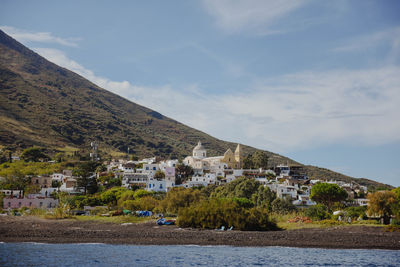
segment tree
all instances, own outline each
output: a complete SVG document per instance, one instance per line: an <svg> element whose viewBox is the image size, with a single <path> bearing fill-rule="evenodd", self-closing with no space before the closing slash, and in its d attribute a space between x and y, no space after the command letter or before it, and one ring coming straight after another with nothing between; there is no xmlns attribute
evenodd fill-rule
<svg viewBox="0 0 400 267"><path fill-rule="evenodd" d="M306 216L311 218L315 220L322 220L327 219L331 216L330 215L326 210L326 207L320 204L319 204L308 207L305 212L305 214Z"/></svg>
<svg viewBox="0 0 400 267"><path fill-rule="evenodd" d="M65 153L61 152L57 153L54 157L54 160L58 162L61 162L65 160Z"/></svg>
<svg viewBox="0 0 400 267"><path fill-rule="evenodd" d="M54 180L53 179L51 187L56 188L57 188L61 187L62 183L60 181Z"/></svg>
<svg viewBox="0 0 400 267"><path fill-rule="evenodd" d="M374 193L370 193L368 196L369 201L368 204L368 213L372 215L372 214L381 216L382 217L385 224L389 224L390 216L394 214L395 210L395 206L399 205L398 204L398 200L396 199L396 195L394 192L388 191L378 191Z"/></svg>
<svg viewBox="0 0 400 267"><path fill-rule="evenodd" d="M252 169L253 167L252 155L250 154L246 156L243 160L243 168L246 169Z"/></svg>
<svg viewBox="0 0 400 267"><path fill-rule="evenodd" d="M295 211L297 209L295 205L293 205L290 199L286 198L280 199L282 198L277 198L271 202L271 210L276 213L282 214L286 214Z"/></svg>
<svg viewBox="0 0 400 267"><path fill-rule="evenodd" d="M253 154L250 154L246 156L243 160L243 165L244 169L256 169L260 168L267 169L268 167L268 162L269 158L267 154L265 152L261 151L257 151Z"/></svg>
<svg viewBox="0 0 400 267"><path fill-rule="evenodd" d="M396 196L396 203L393 207L395 215L399 218L400 214L400 187L398 187L392 190L392 191Z"/></svg>
<svg viewBox="0 0 400 267"><path fill-rule="evenodd" d="M252 178L241 177L233 181L224 185L217 187L211 195L211 197L224 198L244 198L251 199L253 194L257 191L260 185L260 183L256 181L256 180Z"/></svg>
<svg viewBox="0 0 400 267"><path fill-rule="evenodd" d="M24 150L21 155L21 159L25 160L23 161L31 162L29 161L37 162L47 160L49 159L49 156L48 156L42 152L42 149L38 147L32 147Z"/></svg>
<svg viewBox="0 0 400 267"><path fill-rule="evenodd" d="M343 201L348 197L347 192L336 184L322 183L318 183L312 187L310 197L313 200L324 205L330 210L335 203Z"/></svg>
<svg viewBox="0 0 400 267"><path fill-rule="evenodd" d="M29 185L31 183L31 179L23 173L22 174L21 169L17 168L10 168L11 170L5 175L5 179L0 180L0 187L1 189L14 190L25 190L25 187Z"/></svg>
<svg viewBox="0 0 400 267"><path fill-rule="evenodd" d="M24 191L24 195L27 196L30 194L35 194L39 193L41 189L39 185L34 185L30 184L26 186Z"/></svg>
<svg viewBox="0 0 400 267"><path fill-rule="evenodd" d="M256 151L252 156L252 157L254 168L260 168L267 169L268 167L268 159L269 159L268 155L264 152L260 151Z"/></svg>
<svg viewBox="0 0 400 267"><path fill-rule="evenodd" d="M163 171L159 170L158 169L154 175L154 178L158 180L161 180L165 178L165 173Z"/></svg>
<svg viewBox="0 0 400 267"><path fill-rule="evenodd" d="M257 191L257 192L252 195L252 199L256 206L263 207L264 207L269 211L271 211L271 204L276 198L276 194L270 190L270 188L266 186L260 185Z"/></svg>
<svg viewBox="0 0 400 267"><path fill-rule="evenodd" d="M92 194L96 192L97 192L98 187L96 178L95 173L96 168L98 165L98 163L91 161L88 161L84 162L80 162L78 166L74 171L74 175L78 177L77 180L77 186L81 188L84 188L84 194L88 193Z"/></svg>
<svg viewBox="0 0 400 267"><path fill-rule="evenodd" d="M194 189L188 189L181 187L176 187L168 191L165 197L161 202L161 206L162 210L176 214L177 214L180 209L182 208L189 207L192 203L200 201L203 197L203 195L200 190Z"/></svg>
<svg viewBox="0 0 400 267"><path fill-rule="evenodd" d="M193 175L193 170L189 165L185 165L182 163L178 163L180 164L177 164L175 169L176 183L178 185L187 180L187 177L188 179L190 175Z"/></svg>

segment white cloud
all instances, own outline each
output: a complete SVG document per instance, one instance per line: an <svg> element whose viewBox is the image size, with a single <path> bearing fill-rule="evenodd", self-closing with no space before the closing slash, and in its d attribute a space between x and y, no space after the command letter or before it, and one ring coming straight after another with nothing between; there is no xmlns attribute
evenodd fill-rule
<svg viewBox="0 0 400 267"><path fill-rule="evenodd" d="M117 82L103 77L99 77L76 62L67 58L63 52L53 49L35 48L37 52L55 63L78 73L100 86L135 102L153 109L190 126L222 139L235 141L282 153L302 148L338 143L344 143L376 145L400 141L400 121L397 117L400 113L400 88L400 68L393 66L382 68L354 71L350 70L339 70L323 72L305 72L277 77L273 80L261 81L246 94L237 93L222 95L205 95L195 85L182 89L169 86L157 87L144 87L134 85L127 81Z"/></svg>
<svg viewBox="0 0 400 267"><path fill-rule="evenodd" d="M375 48L381 45L386 45L389 51L387 61L394 62L393 60L400 59L400 26L391 28L369 34L358 36L346 41L343 45L337 47L332 51L339 52L345 52L364 51L368 49Z"/></svg>
<svg viewBox="0 0 400 267"><path fill-rule="evenodd" d="M250 31L254 33L263 35L279 33L279 31L271 29L271 27L276 21L305 4L306 0L299 0L295 1L289 0L203 0L206 11L216 19L217 26L228 33L236 33L246 31L246 32Z"/></svg>
<svg viewBox="0 0 400 267"><path fill-rule="evenodd" d="M50 43L54 43L66 46L74 47L78 47L76 41L80 39L74 38L69 38L67 39L54 36L51 33L47 32L32 32L24 30L9 26L0 26L1 31L2 30L12 37L23 43L26 42L31 42Z"/></svg>

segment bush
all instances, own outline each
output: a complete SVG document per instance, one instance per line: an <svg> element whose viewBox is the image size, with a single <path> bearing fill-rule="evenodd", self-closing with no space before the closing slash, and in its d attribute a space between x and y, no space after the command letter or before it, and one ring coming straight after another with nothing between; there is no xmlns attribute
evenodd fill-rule
<svg viewBox="0 0 400 267"><path fill-rule="evenodd" d="M90 212L91 215L97 215L106 214L110 211L108 210L109 209L100 206L96 207L92 210Z"/></svg>
<svg viewBox="0 0 400 267"><path fill-rule="evenodd" d="M250 200L246 198L233 198L232 200L236 202L240 207L246 208L250 208L254 207L254 203Z"/></svg>
<svg viewBox="0 0 400 267"><path fill-rule="evenodd" d="M317 204L317 205L309 207L306 209L305 214L306 216L311 218L315 220L323 220L327 219L331 217L329 213L327 211L325 206L320 204Z"/></svg>
<svg viewBox="0 0 400 267"><path fill-rule="evenodd" d="M214 229L223 226L226 228L233 227L239 230L273 230L277 229L276 224L270 220L266 210L259 208L253 208L247 210L239 205L235 200L229 199L212 199L208 200L204 200L198 203L195 203L189 207L180 210L178 216L177 224L181 227L188 227Z"/></svg>
<svg viewBox="0 0 400 267"><path fill-rule="evenodd" d="M123 202L122 202L120 206L121 206L121 208L128 210L134 211L135 210L139 210L137 201L133 200L127 200Z"/></svg>
<svg viewBox="0 0 400 267"><path fill-rule="evenodd" d="M115 206L117 205L117 201L121 196L124 192L128 191L128 189L120 187L114 187L110 189L102 193L101 192L100 198L103 204L111 206Z"/></svg>
<svg viewBox="0 0 400 267"><path fill-rule="evenodd" d="M243 177L236 179L233 181L224 185L216 187L213 193L210 194L211 197L224 198L244 198L251 199L252 195L257 192L258 189L260 185L259 181L258 183L254 178L250 178Z"/></svg>
<svg viewBox="0 0 400 267"><path fill-rule="evenodd" d="M367 217L366 213L367 207L359 206L361 207L349 207L345 209L346 216L353 218L358 218L367 219Z"/></svg>
<svg viewBox="0 0 400 267"><path fill-rule="evenodd" d="M200 190L194 189L186 189L181 187L179 188L173 188L167 193L165 197L160 203L160 207L161 211L170 213L177 214L180 209L188 207L193 203L199 202L203 197L203 195Z"/></svg>
<svg viewBox="0 0 400 267"><path fill-rule="evenodd" d="M287 214L297 210L296 206L292 204L292 202L288 199L284 198L284 199L277 198L271 202L271 210L276 213L281 214Z"/></svg>
<svg viewBox="0 0 400 267"><path fill-rule="evenodd" d="M142 197L151 195L154 193L145 190L143 189L138 189L140 190L136 190L134 193L134 197L135 199L142 198Z"/></svg>
<svg viewBox="0 0 400 267"><path fill-rule="evenodd" d="M396 218L394 219L392 219L391 225L400 227L400 219Z"/></svg>

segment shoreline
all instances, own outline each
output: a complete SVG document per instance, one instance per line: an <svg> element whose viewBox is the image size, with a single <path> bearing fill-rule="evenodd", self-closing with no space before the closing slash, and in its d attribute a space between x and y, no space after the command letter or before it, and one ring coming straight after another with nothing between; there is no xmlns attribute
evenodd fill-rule
<svg viewBox="0 0 400 267"><path fill-rule="evenodd" d="M125 225L90 221L79 221L72 219L55 220L28 216L15 217L11 216L0 216L0 242L13 243L30 242L52 244L85 244L89 243L123 245L153 245L214 246L255 247L287 247L310 248L343 249L359 249L400 250L400 232L385 232L384 227L368 226L345 226L321 228L306 228L294 230L270 231L263 232L253 231L224 231L184 228L180 228L176 226L158 226L153 222L149 222Z"/></svg>
<svg viewBox="0 0 400 267"><path fill-rule="evenodd" d="M187 244L183 245L179 244L166 244L162 245L150 244L133 244L127 243L129 244L119 243L104 243L93 242L84 243L86 242L76 243L75 242L69 243L43 242L26 241L14 241L6 242L0 241L0 245L3 244L22 244L55 245L65 245L63 244L72 245L101 245L124 246L135 246L150 247L154 246L158 247L163 246L192 247L224 247L241 248L239 247L248 248L261 248L265 247L282 248L290 248L311 249L315 249L338 250L362 250L385 251L396 251L400 250L400 249L380 248L336 248L314 247L288 246L277 246L273 245L267 246L249 246L227 245L207 245Z"/></svg>

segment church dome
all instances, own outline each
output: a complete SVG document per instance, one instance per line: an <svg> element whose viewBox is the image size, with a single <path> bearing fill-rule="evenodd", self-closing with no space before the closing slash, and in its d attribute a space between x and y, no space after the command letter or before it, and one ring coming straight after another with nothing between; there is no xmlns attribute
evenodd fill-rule
<svg viewBox="0 0 400 267"><path fill-rule="evenodd" d="M199 141L197 145L194 149L195 150L205 150L204 146L202 145L200 141Z"/></svg>
<svg viewBox="0 0 400 267"><path fill-rule="evenodd" d="M196 158L201 159L206 157L206 150L203 145L202 145L200 141L199 141L197 145L193 150L193 157Z"/></svg>

